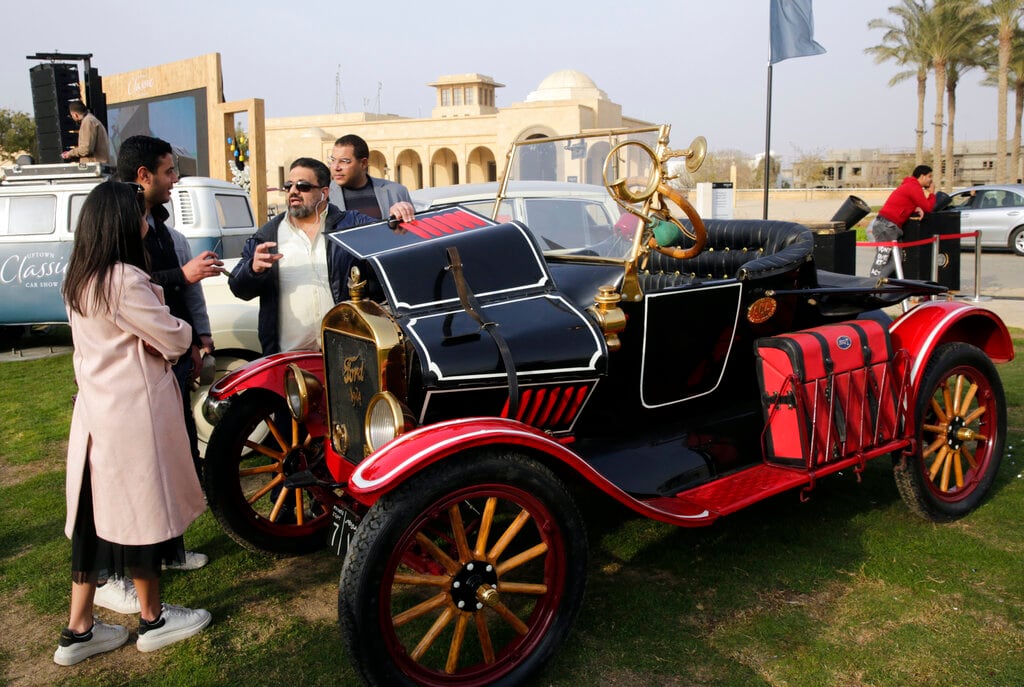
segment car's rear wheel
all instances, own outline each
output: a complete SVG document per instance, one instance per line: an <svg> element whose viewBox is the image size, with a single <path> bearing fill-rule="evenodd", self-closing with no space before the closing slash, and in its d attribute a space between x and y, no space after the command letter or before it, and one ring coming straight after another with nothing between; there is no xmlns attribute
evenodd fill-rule
<svg viewBox="0 0 1024 687"><path fill-rule="evenodd" d="M980 349L965 343L950 343L939 347L931 357L922 379L916 404L918 450L914 455L898 457L895 469L896 483L901 495L912 510L931 520L946 521L962 517L979 505L991 486L999 467L1006 435L1006 409L1003 386L992 362Z"/></svg>
<svg viewBox="0 0 1024 687"><path fill-rule="evenodd" d="M1013 229L1011 233L1009 241L1009 248L1017 255L1024 256L1024 226Z"/></svg>
<svg viewBox="0 0 1024 687"><path fill-rule="evenodd" d="M205 458L204 481L208 504L215 517L232 539L249 549L284 554L306 553L324 546L331 505L335 498L333 491L318 486L296 489L283 486L285 478L297 472L310 470L323 481L331 481L323 459L323 437L310 436L304 425L294 422L283 399L271 392L255 389L244 392L233 400L225 416L213 429Z"/></svg>
<svg viewBox="0 0 1024 687"><path fill-rule="evenodd" d="M354 665L369 685L415 685L475 687L520 684L541 669L565 640L581 605L585 583L587 550L584 523L568 491L549 469L524 455L492 452L452 458L415 476L372 506L356 531L346 557L339 592L339 624Z"/></svg>

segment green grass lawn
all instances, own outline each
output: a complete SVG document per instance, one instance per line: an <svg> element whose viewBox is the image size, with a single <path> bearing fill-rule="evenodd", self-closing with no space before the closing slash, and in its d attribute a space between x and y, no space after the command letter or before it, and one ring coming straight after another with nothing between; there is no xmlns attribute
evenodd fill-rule
<svg viewBox="0 0 1024 687"><path fill-rule="evenodd" d="M990 498L968 518L941 526L913 517L898 497L887 458L872 462L859 481L851 471L823 481L806 504L786 493L701 529L681 529L607 509L592 522L589 585L579 622L568 642L536 684L548 686L644 686L931 687L1010 686L1024 683L1024 460L1019 452L1024 433L1024 335L1016 332L1017 361L999 367L1008 396L1010 435L1006 455ZM9 685L356 685L336 628L336 590L341 561L327 553L283 560L240 550L206 513L186 533L187 546L209 554L212 562L203 570L165 574L165 598L170 602L210 609L215 622L201 635L153 654L140 654L131 645L70 668L57 668L50 659L67 614L69 545L63 534L65 444L74 389L70 355L38 360L0 363L0 587L3 593L0 671ZM137 620L99 609L99 617L136 629Z"/></svg>

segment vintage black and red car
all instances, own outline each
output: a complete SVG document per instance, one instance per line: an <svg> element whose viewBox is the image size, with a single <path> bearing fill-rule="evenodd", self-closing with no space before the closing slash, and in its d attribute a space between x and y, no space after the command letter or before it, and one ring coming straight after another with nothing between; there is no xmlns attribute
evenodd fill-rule
<svg viewBox="0 0 1024 687"><path fill-rule="evenodd" d="M207 415L217 422L205 457L209 506L232 537L249 547L285 554L331 545L344 558L338 599L341 636L360 675L373 685L516 685L536 673L567 638L583 599L588 558L587 527L576 498L589 490L649 518L693 528L785 491L804 499L822 477L844 470L860 471L871 458L890 457L900 492L912 510L936 522L965 516L984 499L1000 464L1006 433L1006 405L995 363L1013 359L1006 326L989 310L943 297L944 287L929 283L865 278L816 270L813 233L798 223L746 220L702 220L671 182L672 158L695 170L703 156L702 138L684 150L669 149L667 127L527 141L514 146L507 164L507 179L603 182L624 209L614 226L571 211L541 226L497 222L457 206L433 211L393 228L381 223L332 235L351 256L350 299L336 306L322 323L322 352L289 352L256 361L217 382L209 396ZM898 306L913 295L923 302L905 311Z"/></svg>

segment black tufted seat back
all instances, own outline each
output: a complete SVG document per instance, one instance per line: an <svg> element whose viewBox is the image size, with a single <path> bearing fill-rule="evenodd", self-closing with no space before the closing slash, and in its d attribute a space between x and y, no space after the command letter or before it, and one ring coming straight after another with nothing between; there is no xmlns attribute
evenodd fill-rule
<svg viewBox="0 0 1024 687"><path fill-rule="evenodd" d="M812 259L814 246L813 236L809 229L799 223L767 220L705 220L708 238L704 251L692 258L678 259L669 257L655 251L651 252L645 269L640 274L641 287L648 292L695 281L726 279L757 279L787 272L798 268Z"/></svg>

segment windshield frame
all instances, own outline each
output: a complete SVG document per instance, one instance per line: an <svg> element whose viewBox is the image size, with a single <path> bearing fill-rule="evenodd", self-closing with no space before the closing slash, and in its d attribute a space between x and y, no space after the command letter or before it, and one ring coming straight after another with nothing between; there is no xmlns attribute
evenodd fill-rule
<svg viewBox="0 0 1024 687"><path fill-rule="evenodd" d="M648 126L587 130L565 135L539 137L513 141L506 155L506 161L492 211L492 219L496 219L496 214L503 201L509 200L509 185L516 181L528 181L517 176L520 169L520 161L524 152L535 146L587 141L589 147L592 142L603 141L609 143L611 147L626 140L637 139L650 142L651 147L662 150L667 144L670 125L652 125ZM556 251L544 250L545 258L560 261L578 261L610 263L627 265L636 261L641 243L642 228L638 226L628 251L620 256L583 255L579 254L560 254ZM573 184L575 180L563 179L555 180ZM595 183L588 178L576 183ZM628 208L623 208L623 213L627 212ZM601 183L607 187L602 179Z"/></svg>

